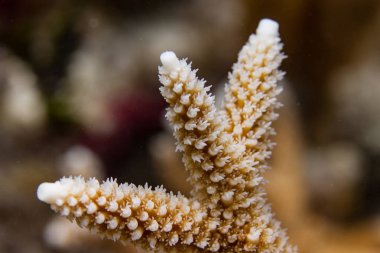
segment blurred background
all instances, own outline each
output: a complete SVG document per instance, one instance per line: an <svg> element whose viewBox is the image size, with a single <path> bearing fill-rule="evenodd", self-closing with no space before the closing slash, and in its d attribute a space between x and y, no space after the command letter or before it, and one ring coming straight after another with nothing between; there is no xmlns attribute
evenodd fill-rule
<svg viewBox="0 0 380 253"><path fill-rule="evenodd" d="M102 240L55 216L47 205L38 201L35 194L38 184L44 181L54 181L63 176L81 174L87 177L115 177L121 182L157 185L164 184L169 190L189 192L180 158L175 152L171 131L163 116L165 104L158 91L157 69L160 53L165 50L174 50L180 58L188 57L200 75L213 85L213 92L221 94L227 75L241 48L262 18L272 18L280 23L280 31L288 57L281 68L287 72L283 85L285 90L281 97L284 106L276 123L277 142L272 161L272 170L267 173L269 198L278 217L287 228L292 242L298 245L300 252L336 253L343 252L380 253L380 2L375 0L290 0L286 1L210 0L175 1L171 0L108 0L84 1L0 0L0 252L74 252L144 252L132 247Z"/></svg>

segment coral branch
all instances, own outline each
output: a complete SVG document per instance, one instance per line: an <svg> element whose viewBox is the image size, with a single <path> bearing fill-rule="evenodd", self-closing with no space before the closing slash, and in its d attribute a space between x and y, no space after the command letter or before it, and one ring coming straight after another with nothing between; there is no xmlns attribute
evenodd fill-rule
<svg viewBox="0 0 380 253"><path fill-rule="evenodd" d="M199 80L196 76L196 71L191 69L190 65L184 60L179 61L174 52L166 52L161 55L161 59L163 66L159 68L159 79L163 86L160 89L161 93L169 105L166 116L172 125L177 142L177 150L183 152L183 160L186 168L190 173L190 182L195 186L192 194L201 200L208 199L207 188L209 188L208 192L215 193L215 184L221 180L221 175L218 171L218 168L222 169L230 161L232 157L239 157L243 151L241 146L233 142L232 136L224 131L223 119L218 115L214 102L214 97L209 94L210 87L205 86L205 80Z"/></svg>
<svg viewBox="0 0 380 253"><path fill-rule="evenodd" d="M288 242L286 234L272 213L270 206L266 201L263 183L262 172L268 168L267 161L270 157L273 144L269 137L275 133L270 124L279 116L273 111L280 105L276 98L281 90L277 85L284 73L278 70L284 55L280 52L282 48L278 33L278 23L265 19L260 22L256 35L252 35L242 50L229 78L230 84L225 87L225 107L221 110L217 110L209 86L205 86L205 81L198 78L194 69L184 60L179 60L173 51L163 52L160 57L162 64L159 68L160 92L169 105L166 115L173 127L177 150L183 153L183 162L190 175L189 180L193 187L190 199L167 192L161 187L155 189L125 184L119 185L112 179L100 184L95 178L86 182L81 178L65 178L53 183L42 183L37 192L39 199L50 204L54 210L103 236L120 241L132 241L146 248L220 252L297 252Z"/></svg>
<svg viewBox="0 0 380 253"><path fill-rule="evenodd" d="M247 147L257 146L257 143L263 143L262 139L273 134L273 129L269 126L278 116L274 111L280 104L275 97L282 91L278 84L285 73L278 69L282 61L285 56L281 53L282 45L278 36L278 23L265 19L260 22L256 34L251 35L248 42L239 53L238 62L234 64L232 73L229 76L229 83L225 88L225 112L227 113L229 121L229 130L237 138L244 142Z"/></svg>
<svg viewBox="0 0 380 253"><path fill-rule="evenodd" d="M73 178L64 178L54 183L43 183L38 187L37 195L40 200L51 204L52 209L71 220L75 220L81 227L85 227L109 239L125 242L130 241L137 241L141 245L152 249L180 245L184 248L199 238L195 232L202 226L206 213L198 201L190 201L182 195L175 195L166 192L163 187L157 187L153 190L146 185L144 187L131 184L124 184L118 185L115 180L109 179L101 184L95 179L91 179L86 182L81 176Z"/></svg>

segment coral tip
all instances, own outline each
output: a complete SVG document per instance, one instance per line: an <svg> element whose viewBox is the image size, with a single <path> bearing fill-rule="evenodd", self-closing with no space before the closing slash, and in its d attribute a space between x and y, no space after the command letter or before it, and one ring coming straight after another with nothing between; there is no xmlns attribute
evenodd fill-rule
<svg viewBox="0 0 380 253"><path fill-rule="evenodd" d="M266 37L274 37L278 36L279 25L277 22L270 19L262 19L259 24L257 28L256 33L257 36Z"/></svg>
<svg viewBox="0 0 380 253"><path fill-rule="evenodd" d="M160 59L163 66L167 71L178 70L180 66L180 63L175 53L171 51L165 51L160 55Z"/></svg>

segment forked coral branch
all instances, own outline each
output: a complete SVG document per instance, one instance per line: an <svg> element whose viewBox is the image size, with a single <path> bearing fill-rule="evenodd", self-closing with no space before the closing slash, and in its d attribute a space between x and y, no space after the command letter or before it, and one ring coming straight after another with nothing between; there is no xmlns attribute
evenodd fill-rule
<svg viewBox="0 0 380 253"><path fill-rule="evenodd" d="M173 52L165 52L160 55L162 65L159 69L160 91L169 105L166 116L173 127L177 150L182 152L184 165L190 175L189 180L193 187L190 198L169 193L162 187L136 186L132 184L118 184L111 178L101 184L95 179L85 180L80 177L62 179L54 183L42 183L39 187L37 193L39 199L51 205L53 210L104 237L123 242L131 241L147 249L176 250L180 252L187 250L198 252L296 252L296 248L289 244L286 233L275 218L265 197L263 173L268 167L267 163L274 145L269 138L275 133L271 125L278 116L275 110L280 105L276 97L281 91L278 82L284 74L278 69L284 56L281 52L282 46L278 33L278 23L264 18L239 54L238 62L234 66L225 89L224 108L218 110L204 80L198 79L196 72L185 60L179 60Z"/></svg>

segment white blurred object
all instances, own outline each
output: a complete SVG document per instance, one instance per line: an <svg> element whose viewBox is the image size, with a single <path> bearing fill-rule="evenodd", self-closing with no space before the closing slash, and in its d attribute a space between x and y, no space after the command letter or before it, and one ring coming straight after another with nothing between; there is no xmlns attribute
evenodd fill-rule
<svg viewBox="0 0 380 253"><path fill-rule="evenodd" d="M363 168L363 155L358 147L349 143L342 142L331 144L327 147L309 150L308 158L307 171L308 181L310 185L315 204L320 206L326 212L335 216L344 217L355 211L359 199L360 187L364 173Z"/></svg>
<svg viewBox="0 0 380 253"><path fill-rule="evenodd" d="M333 78L334 83L332 93L333 101L336 105L336 113L335 117L340 121L340 124L345 126L342 130L347 133L359 142L372 149L378 150L380 141L380 117L377 116L380 114L380 105L379 101L380 97L380 74L379 70L380 62L380 54L377 60L373 57L360 60L354 64L343 69Z"/></svg>
<svg viewBox="0 0 380 253"><path fill-rule="evenodd" d="M2 89L1 96L1 109L0 107L1 126L8 132L19 133L23 134L25 130L28 132L38 130L42 128L46 119L46 110L39 90L36 83L36 77L32 71L19 59L18 59L5 50L0 47L0 85Z"/></svg>
<svg viewBox="0 0 380 253"><path fill-rule="evenodd" d="M89 232L89 231L82 228L72 223L65 218L56 216L49 222L45 228L43 237L45 241L50 247L58 249L68 249L77 248L81 247L84 242L93 240L96 241L97 237Z"/></svg>
<svg viewBox="0 0 380 253"><path fill-rule="evenodd" d="M59 169L62 175L71 175L75 176L77 175L81 175L86 178L93 177L99 178L103 178L105 173L103 168L102 163L95 153L94 153L89 149L83 146L78 145L70 148L62 157L59 163Z"/></svg>
<svg viewBox="0 0 380 253"><path fill-rule="evenodd" d="M367 32L364 36L358 38L358 45L350 61L344 66L331 78L329 87L331 87L330 91L333 104L335 109L333 117L336 119L337 131L341 132L372 151L379 152L380 148L380 116L380 81L380 73L379 69L380 63L380 53L379 49L380 41L380 15L376 15L376 19L370 26L366 28Z"/></svg>

